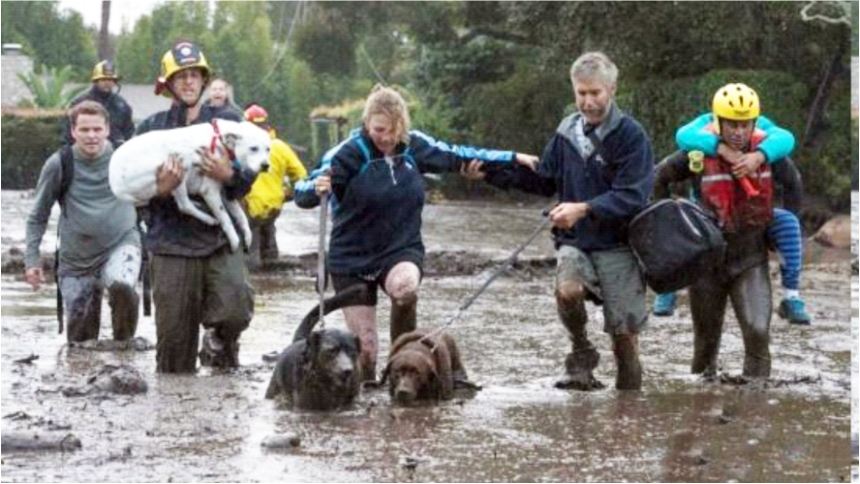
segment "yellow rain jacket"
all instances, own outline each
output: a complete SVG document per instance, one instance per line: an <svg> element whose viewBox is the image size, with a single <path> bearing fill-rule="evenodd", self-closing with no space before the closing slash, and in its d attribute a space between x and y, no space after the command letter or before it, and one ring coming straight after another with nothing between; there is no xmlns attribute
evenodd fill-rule
<svg viewBox="0 0 860 484"><path fill-rule="evenodd" d="M307 172L304 166L290 146L285 142L277 138L275 130L271 129L269 133L272 141L269 166L267 171L259 173L249 192L244 199L246 203L248 215L252 218L259 219L268 217L275 211L280 211L285 201L285 195L291 191L296 182L307 177ZM290 186L285 186L284 177L289 178Z"/></svg>

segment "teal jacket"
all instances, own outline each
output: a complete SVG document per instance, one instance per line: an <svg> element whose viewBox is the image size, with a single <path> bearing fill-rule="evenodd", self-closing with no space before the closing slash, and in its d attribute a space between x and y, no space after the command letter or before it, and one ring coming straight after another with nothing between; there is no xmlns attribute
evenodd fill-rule
<svg viewBox="0 0 860 484"><path fill-rule="evenodd" d="M713 116L710 112L699 116L692 121L678 129L675 139L680 150L687 151L698 150L704 152L706 156L716 156L719 137L705 128L713 121ZM764 116L759 116L756 122L756 127L764 131L766 136L756 149L765 155L768 163L774 163L790 155L795 145L795 138L791 132L780 127Z"/></svg>

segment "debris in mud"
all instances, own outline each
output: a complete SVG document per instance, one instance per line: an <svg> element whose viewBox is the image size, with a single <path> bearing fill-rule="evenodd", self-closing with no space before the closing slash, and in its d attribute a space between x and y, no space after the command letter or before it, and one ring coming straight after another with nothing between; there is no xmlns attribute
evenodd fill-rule
<svg viewBox="0 0 860 484"><path fill-rule="evenodd" d="M31 451L39 451L64 452L78 450L82 448L81 441L72 434L29 434L4 432L0 438L2 452Z"/></svg>
<svg viewBox="0 0 860 484"><path fill-rule="evenodd" d="M399 464L403 467L409 470L413 470L416 469L419 463L426 463L428 459L423 459L413 456L402 456L399 461Z"/></svg>
<svg viewBox="0 0 860 484"><path fill-rule="evenodd" d="M78 349L94 351L103 351L107 352L135 350L136 351L150 351L155 349L155 345L145 338L141 337L137 337L127 340L103 340L93 339L80 342L72 342L68 343L69 347Z"/></svg>
<svg viewBox="0 0 860 484"><path fill-rule="evenodd" d="M31 364L40 357L36 354L32 354L28 356L27 357L15 360L13 360L14 363L23 364Z"/></svg>
<svg viewBox="0 0 860 484"><path fill-rule="evenodd" d="M295 448L301 446L301 441L300 437L294 434L287 434L283 435L274 435L266 437L261 443L261 446L270 449L276 449Z"/></svg>
<svg viewBox="0 0 860 484"><path fill-rule="evenodd" d="M129 395L144 393L148 390L148 386L144 378L136 369L126 366L103 365L105 366L87 378L87 384L82 386L61 387L60 392L67 397L72 397L106 393Z"/></svg>

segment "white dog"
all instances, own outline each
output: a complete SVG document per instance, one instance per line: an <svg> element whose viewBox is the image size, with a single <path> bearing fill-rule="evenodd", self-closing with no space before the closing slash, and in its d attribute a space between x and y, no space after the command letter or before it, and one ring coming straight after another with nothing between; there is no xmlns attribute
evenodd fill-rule
<svg viewBox="0 0 860 484"><path fill-rule="evenodd" d="M180 211L211 225L220 225L228 238L233 252L239 247L240 241L227 212L239 222L248 245L251 241L251 231L247 219L238 200L227 201L226 208L221 194L222 186L218 181L201 173L198 168L201 163L200 149L226 149L233 152L239 163L257 173L268 168L271 141L268 132L249 122L237 122L219 119L213 124L203 123L175 129L151 131L132 138L119 147L112 156L109 169L109 181L112 192L120 199L133 202L137 206L146 205L157 193L156 177L158 168L172 154L177 156L185 169L184 179L172 193ZM189 194L200 194L215 217L196 207L189 198Z"/></svg>

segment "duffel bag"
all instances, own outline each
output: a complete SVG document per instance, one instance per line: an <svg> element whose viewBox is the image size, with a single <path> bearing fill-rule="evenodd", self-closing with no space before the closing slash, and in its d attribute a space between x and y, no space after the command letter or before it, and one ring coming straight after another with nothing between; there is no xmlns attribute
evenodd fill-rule
<svg viewBox="0 0 860 484"><path fill-rule="evenodd" d="M673 292L693 284L701 274L708 273L721 263L725 253L725 241L715 219L699 206L685 199L664 199L650 204L632 219L629 226L629 243L640 264L648 286L658 293Z"/></svg>

